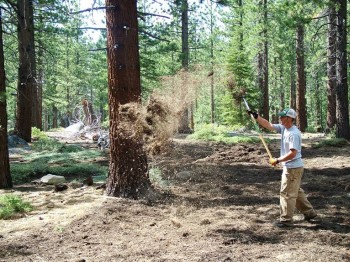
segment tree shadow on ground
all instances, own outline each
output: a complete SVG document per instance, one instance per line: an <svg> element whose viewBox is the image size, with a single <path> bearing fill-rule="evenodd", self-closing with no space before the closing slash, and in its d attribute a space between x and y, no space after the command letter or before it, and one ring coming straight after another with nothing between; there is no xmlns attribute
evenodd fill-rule
<svg viewBox="0 0 350 262"><path fill-rule="evenodd" d="M30 248L26 245L22 244L9 244L2 247L0 251L0 259L5 258L9 256L14 256L12 257L21 256L28 256L34 254L31 252L29 252L26 250Z"/></svg>
<svg viewBox="0 0 350 262"><path fill-rule="evenodd" d="M230 228L228 229L218 229L214 231L214 234L218 234L222 235L225 239L222 243L226 246L236 244L244 244L248 245L258 243L270 243L272 244L277 243L280 241L280 237L278 235L274 234L267 235L263 235L251 230L238 230L234 228Z"/></svg>

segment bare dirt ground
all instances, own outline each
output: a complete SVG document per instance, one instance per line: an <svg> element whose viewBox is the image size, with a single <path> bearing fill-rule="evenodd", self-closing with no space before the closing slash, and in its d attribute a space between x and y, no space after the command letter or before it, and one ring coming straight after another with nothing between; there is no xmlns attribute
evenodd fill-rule
<svg viewBox="0 0 350 262"><path fill-rule="evenodd" d="M279 205L280 167L272 168L267 164L268 157L262 145L246 145L242 144L231 146L220 144L186 140L182 137L175 138L169 151L162 155L150 160L150 167L162 172L155 182L155 187L164 192L161 196L139 201L117 198L106 197L101 189L96 189L96 185L91 187L71 188L62 192L55 192L51 186L21 185L14 188L13 193L19 194L34 205L35 210L24 217L11 220L0 221L0 261L166 261L346 261L350 261L350 146L314 149L310 146L322 137L304 134L303 154L306 167L302 185L319 215L320 221L310 223L303 220L303 215L295 213L295 227L288 229L280 229L273 226L279 215ZM269 144L273 155L278 155L279 145L277 140Z"/></svg>

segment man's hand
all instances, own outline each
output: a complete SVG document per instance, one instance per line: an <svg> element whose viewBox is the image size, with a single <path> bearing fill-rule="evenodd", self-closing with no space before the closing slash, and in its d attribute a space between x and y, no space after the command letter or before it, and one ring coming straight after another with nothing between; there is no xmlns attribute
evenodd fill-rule
<svg viewBox="0 0 350 262"><path fill-rule="evenodd" d="M258 117L258 113L256 111L248 110L247 109L247 113L250 115L252 115L256 120Z"/></svg>
<svg viewBox="0 0 350 262"><path fill-rule="evenodd" d="M276 166L279 162L280 161L276 158L271 158L270 157L269 162L272 166Z"/></svg>

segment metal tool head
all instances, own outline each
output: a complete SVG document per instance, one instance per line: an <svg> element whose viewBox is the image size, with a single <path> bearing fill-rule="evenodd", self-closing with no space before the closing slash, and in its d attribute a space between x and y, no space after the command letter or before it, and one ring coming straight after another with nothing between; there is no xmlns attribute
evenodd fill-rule
<svg viewBox="0 0 350 262"><path fill-rule="evenodd" d="M247 110L250 111L250 108L245 98L243 96L243 100Z"/></svg>

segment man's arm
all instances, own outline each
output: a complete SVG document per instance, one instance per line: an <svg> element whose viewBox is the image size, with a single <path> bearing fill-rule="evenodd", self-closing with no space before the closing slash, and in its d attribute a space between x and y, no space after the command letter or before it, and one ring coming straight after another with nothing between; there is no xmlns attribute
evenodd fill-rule
<svg viewBox="0 0 350 262"><path fill-rule="evenodd" d="M273 126L270 122L263 118L258 115L258 117L256 119L257 122L263 127L271 131L275 131L274 127Z"/></svg>
<svg viewBox="0 0 350 262"><path fill-rule="evenodd" d="M290 160L291 160L296 156L297 152L297 150L295 149L290 149L290 151L286 154L277 158L278 162L284 162Z"/></svg>

